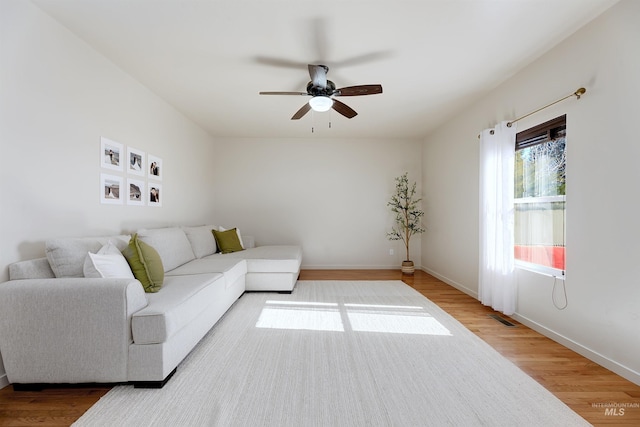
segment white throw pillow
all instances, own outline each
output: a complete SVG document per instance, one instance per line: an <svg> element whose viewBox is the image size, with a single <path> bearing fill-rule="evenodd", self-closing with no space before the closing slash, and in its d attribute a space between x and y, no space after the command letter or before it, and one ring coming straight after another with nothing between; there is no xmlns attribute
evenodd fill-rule
<svg viewBox="0 0 640 427"><path fill-rule="evenodd" d="M236 226L236 231L240 244L241 245L244 250L245 248L245 247L242 239L240 230ZM228 229L221 226L220 226L218 230L219 231L226 231L232 229L230 228Z"/></svg>
<svg viewBox="0 0 640 427"><path fill-rule="evenodd" d="M86 257L83 268L84 276L90 278L127 278L134 279L130 266L118 248L109 241L95 254L89 252Z"/></svg>
<svg viewBox="0 0 640 427"><path fill-rule="evenodd" d="M103 245L97 253L99 255L122 255L122 254L119 248L114 244L112 240L108 240L106 244Z"/></svg>

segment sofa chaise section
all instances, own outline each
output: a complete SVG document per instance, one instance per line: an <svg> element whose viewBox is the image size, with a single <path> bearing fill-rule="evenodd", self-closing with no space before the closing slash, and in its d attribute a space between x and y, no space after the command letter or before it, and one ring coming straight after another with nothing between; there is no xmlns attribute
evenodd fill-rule
<svg viewBox="0 0 640 427"><path fill-rule="evenodd" d="M191 243L196 260L195 264L202 263L201 266L206 265L206 262L219 262L220 268L224 268L222 262L213 260L245 260L247 264L246 281L246 291L263 291L292 292L299 276L302 259L302 247L295 245L270 245L256 246L253 236L241 236L237 232L244 250L228 253L221 253L216 246L212 231L222 229L212 225L182 228ZM194 268L193 261L176 270L180 274ZM156 233L163 229L158 229L149 232ZM166 274L173 274L171 271Z"/></svg>
<svg viewBox="0 0 640 427"><path fill-rule="evenodd" d="M267 291L292 292L299 276L302 256L302 252L300 246L284 245L269 245L250 248L241 251L228 254L218 255L212 255L235 259L243 259L247 261L246 291Z"/></svg>

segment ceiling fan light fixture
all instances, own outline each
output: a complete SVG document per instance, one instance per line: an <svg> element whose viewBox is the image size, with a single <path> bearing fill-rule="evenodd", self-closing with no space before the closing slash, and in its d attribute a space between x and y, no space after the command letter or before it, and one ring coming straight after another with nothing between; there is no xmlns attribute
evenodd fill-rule
<svg viewBox="0 0 640 427"><path fill-rule="evenodd" d="M327 96L314 96L308 102L310 106L314 111L319 112L325 112L331 109L333 105L333 99Z"/></svg>

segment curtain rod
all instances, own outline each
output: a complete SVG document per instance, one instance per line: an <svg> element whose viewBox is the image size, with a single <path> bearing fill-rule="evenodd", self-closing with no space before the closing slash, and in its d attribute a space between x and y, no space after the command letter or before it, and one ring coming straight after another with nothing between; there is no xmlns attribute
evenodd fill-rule
<svg viewBox="0 0 640 427"><path fill-rule="evenodd" d="M564 97L549 104L539 108L529 113L508 122L507 125L509 128L514 123L538 112L564 100L573 96L576 96L577 99L580 99L582 95L586 94L586 90L583 86L574 92ZM492 134L495 132L491 129L490 133ZM477 136L480 138L480 135Z"/></svg>

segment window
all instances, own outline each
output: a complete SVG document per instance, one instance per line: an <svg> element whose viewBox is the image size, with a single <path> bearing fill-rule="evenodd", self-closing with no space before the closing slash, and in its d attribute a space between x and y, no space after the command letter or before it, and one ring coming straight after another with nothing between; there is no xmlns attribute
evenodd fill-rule
<svg viewBox="0 0 640 427"><path fill-rule="evenodd" d="M517 265L557 276L565 275L565 249L566 135L566 116L562 116L533 128L520 132L516 136L515 171L515 222L514 226L515 242L514 252Z"/></svg>

